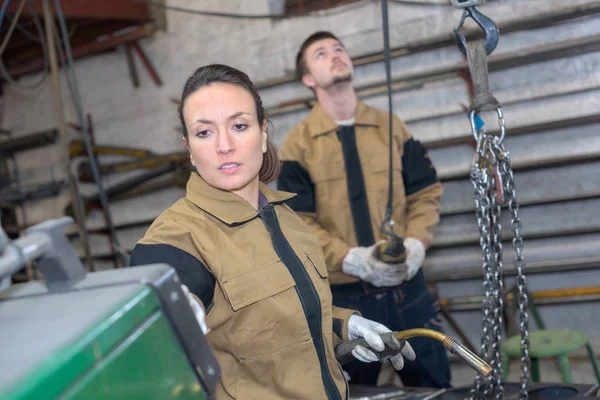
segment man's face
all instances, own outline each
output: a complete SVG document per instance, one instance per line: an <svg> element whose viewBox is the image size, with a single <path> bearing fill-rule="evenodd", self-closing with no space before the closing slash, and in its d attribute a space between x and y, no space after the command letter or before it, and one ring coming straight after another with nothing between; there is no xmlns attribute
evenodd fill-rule
<svg viewBox="0 0 600 400"><path fill-rule="evenodd" d="M308 72L303 76L302 80L305 85L314 90L318 88L325 89L342 82L351 82L353 78L353 67L351 59L345 49L340 42L332 38L327 38L313 43L305 50L304 57Z"/></svg>

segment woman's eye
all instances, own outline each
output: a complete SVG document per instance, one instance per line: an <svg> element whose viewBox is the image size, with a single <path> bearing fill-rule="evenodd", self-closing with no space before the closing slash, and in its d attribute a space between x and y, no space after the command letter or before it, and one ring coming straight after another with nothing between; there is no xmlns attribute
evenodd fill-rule
<svg viewBox="0 0 600 400"><path fill-rule="evenodd" d="M197 131L196 136L200 138L204 138L208 136L210 133L210 131L206 130L202 130L198 132Z"/></svg>
<svg viewBox="0 0 600 400"><path fill-rule="evenodd" d="M242 131L246 129L247 127L247 125L245 124L235 124L234 126L233 124L233 129L237 131Z"/></svg>

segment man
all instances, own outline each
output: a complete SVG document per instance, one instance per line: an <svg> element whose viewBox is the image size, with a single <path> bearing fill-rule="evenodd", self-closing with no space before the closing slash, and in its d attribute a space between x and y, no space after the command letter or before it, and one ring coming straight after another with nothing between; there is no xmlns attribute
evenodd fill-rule
<svg viewBox="0 0 600 400"><path fill-rule="evenodd" d="M296 68L299 79L315 93L317 100L308 117L289 132L281 149L282 169L278 184L278 189L298 193L289 204L317 234L326 257L334 305L359 310L363 316L385 324L395 331L424 327L439 330L439 320L420 268L438 222L442 188L424 147L412 137L401 120L394 116L393 125L394 201L392 218L395 223L395 233L404 238L407 255L406 263L386 264L374 258L373 250L378 242L387 238L380 230L387 203L389 160L389 114L366 105L357 99L352 83L354 71L351 60L342 43L331 32L317 32L305 40L297 56ZM418 356L417 361L407 363L399 374L405 386L450 387L450 374L447 354L441 343L427 338L413 338L410 342ZM376 363L361 365L355 362L344 366L352 384L376 384L381 365Z"/></svg>

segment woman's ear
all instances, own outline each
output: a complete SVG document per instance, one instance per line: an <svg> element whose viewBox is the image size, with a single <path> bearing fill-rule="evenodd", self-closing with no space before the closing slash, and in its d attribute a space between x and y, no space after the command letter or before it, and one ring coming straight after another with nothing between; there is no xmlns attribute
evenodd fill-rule
<svg viewBox="0 0 600 400"><path fill-rule="evenodd" d="M189 146L189 143L185 136L182 136L181 139L184 144L185 148L188 150L190 159L190 163L195 167L195 162L192 156L191 150Z"/></svg>
<svg viewBox="0 0 600 400"><path fill-rule="evenodd" d="M263 122L261 129L261 147L263 154L267 152L268 146L267 144L268 142L267 124L268 124L266 118Z"/></svg>

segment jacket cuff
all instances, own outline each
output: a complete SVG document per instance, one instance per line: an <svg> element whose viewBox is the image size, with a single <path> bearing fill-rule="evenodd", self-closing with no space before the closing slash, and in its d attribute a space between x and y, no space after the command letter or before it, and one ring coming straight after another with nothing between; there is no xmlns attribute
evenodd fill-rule
<svg viewBox="0 0 600 400"><path fill-rule="evenodd" d="M358 311L332 306L333 324L333 331L336 336L343 341L349 340L348 335L348 324L349 320L352 315L361 315Z"/></svg>

